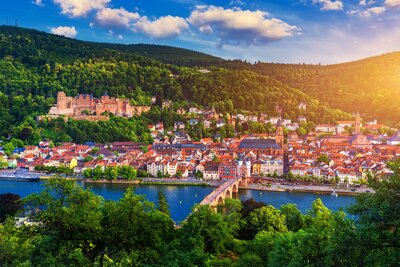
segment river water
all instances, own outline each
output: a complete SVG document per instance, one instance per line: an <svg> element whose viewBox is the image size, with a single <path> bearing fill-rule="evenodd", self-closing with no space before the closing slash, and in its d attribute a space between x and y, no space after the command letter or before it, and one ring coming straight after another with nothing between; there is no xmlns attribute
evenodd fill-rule
<svg viewBox="0 0 400 267"><path fill-rule="evenodd" d="M148 185L134 185L135 193L145 195L148 200L157 203L157 194L159 190L163 190L168 201L172 218L178 223L185 219L190 212L194 204L198 203L214 189L213 187L191 186ZM292 203L297 204L298 208L304 213L311 207L311 203L317 198L321 198L325 206L333 210L337 210L347 207L355 202L355 196L342 196L320 195L309 193L281 192L272 192L240 189L238 195L241 200L245 200L250 198L270 204L278 208L283 204ZM0 194L7 193L14 193L24 197L32 193L38 193L43 189L44 181L32 182L18 181L0 180ZM105 200L117 200L121 198L126 189L130 185L122 184L87 184L79 183L86 188L90 188L95 193L102 196Z"/></svg>

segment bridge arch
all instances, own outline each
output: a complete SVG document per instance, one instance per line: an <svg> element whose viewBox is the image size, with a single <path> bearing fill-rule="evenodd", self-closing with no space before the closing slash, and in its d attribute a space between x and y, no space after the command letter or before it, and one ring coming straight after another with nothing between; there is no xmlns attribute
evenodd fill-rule
<svg viewBox="0 0 400 267"><path fill-rule="evenodd" d="M224 204L224 199L221 195L220 197L219 195L218 200L216 204L219 206Z"/></svg>
<svg viewBox="0 0 400 267"><path fill-rule="evenodd" d="M228 198L232 198L232 194L230 190L228 188L225 193L225 199Z"/></svg>
<svg viewBox="0 0 400 267"><path fill-rule="evenodd" d="M233 184L232 189L232 193L238 193L238 184L234 183L236 184Z"/></svg>

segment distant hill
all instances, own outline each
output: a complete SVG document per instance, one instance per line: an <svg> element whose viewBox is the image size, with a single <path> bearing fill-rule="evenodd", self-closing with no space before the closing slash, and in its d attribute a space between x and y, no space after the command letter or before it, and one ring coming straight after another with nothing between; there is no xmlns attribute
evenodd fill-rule
<svg viewBox="0 0 400 267"><path fill-rule="evenodd" d="M89 42L81 41L34 30L0 25L0 140L9 135L18 137L38 140L42 136L54 136L50 129L45 130L38 128L34 121L35 116L46 113L54 102L58 91L64 91L71 96L81 93L90 93L97 97L107 93L112 96L130 98L134 104L148 104L151 96L156 96L159 100L164 99L174 100L175 105L185 105L189 102L216 108L220 112L244 112L265 113L274 117L281 112L283 117L295 120L301 115L315 123L332 123L340 119L350 119L350 115L338 109L331 108L293 86L274 77L274 73L269 76L253 66L240 61L225 61L215 57L192 51L178 48L150 45L121 45ZM166 120L167 127L173 124L173 114L167 114L155 108L149 117L154 120ZM68 130L72 140L84 140L85 133L77 129L75 124ZM116 139L127 140L127 135L122 135ZM306 104L306 109L298 109L301 103ZM199 69L208 68L206 72ZM47 127L59 127L55 125Z"/></svg>
<svg viewBox="0 0 400 267"><path fill-rule="evenodd" d="M394 52L357 61L339 64L322 66L318 65L292 64L283 64L261 63L254 65L252 69L259 73L276 79L287 85L301 90L308 95L319 100L324 104L350 112L358 111L365 114L371 118L375 118L395 126L400 127L400 52Z"/></svg>
<svg viewBox="0 0 400 267"><path fill-rule="evenodd" d="M214 56L199 52L191 50L180 48L168 46L147 44L133 44L129 45L115 44L100 44L103 46L120 51L128 52L133 53L154 59L161 62L169 64L184 66L206 66L223 64L225 60Z"/></svg>

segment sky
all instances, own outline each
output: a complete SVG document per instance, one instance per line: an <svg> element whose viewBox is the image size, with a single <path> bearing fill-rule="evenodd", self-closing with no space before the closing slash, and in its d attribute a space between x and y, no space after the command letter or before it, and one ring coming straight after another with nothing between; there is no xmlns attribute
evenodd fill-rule
<svg viewBox="0 0 400 267"><path fill-rule="evenodd" d="M228 59L240 59L252 62L259 61L269 62L330 64L350 61L394 51L400 50L400 0L0 0L0 24L10 24L39 30L82 40L130 44L135 43L146 43L176 46L203 52Z"/></svg>

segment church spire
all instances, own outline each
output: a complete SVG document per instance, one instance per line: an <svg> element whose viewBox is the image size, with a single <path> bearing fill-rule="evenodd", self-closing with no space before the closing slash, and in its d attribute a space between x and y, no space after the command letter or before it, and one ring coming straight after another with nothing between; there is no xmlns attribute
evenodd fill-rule
<svg viewBox="0 0 400 267"><path fill-rule="evenodd" d="M360 134L361 132L361 118L358 112L357 111L355 118L355 128L354 133L356 134Z"/></svg>

